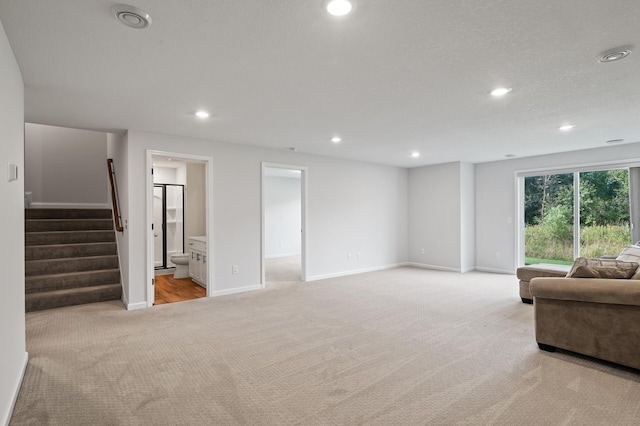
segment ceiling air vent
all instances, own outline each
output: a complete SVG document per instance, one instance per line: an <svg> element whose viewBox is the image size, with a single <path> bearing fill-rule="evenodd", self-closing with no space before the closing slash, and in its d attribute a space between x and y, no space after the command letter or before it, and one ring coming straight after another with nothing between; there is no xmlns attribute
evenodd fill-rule
<svg viewBox="0 0 640 426"><path fill-rule="evenodd" d="M114 17L123 24L136 29L144 29L149 27L152 21L150 15L146 12L138 8L128 5L120 4L112 7L111 11Z"/></svg>
<svg viewBox="0 0 640 426"><path fill-rule="evenodd" d="M632 48L629 46L625 46L623 47L615 48L602 53L597 56L597 60L601 63L608 63L620 60L626 58L631 52Z"/></svg>

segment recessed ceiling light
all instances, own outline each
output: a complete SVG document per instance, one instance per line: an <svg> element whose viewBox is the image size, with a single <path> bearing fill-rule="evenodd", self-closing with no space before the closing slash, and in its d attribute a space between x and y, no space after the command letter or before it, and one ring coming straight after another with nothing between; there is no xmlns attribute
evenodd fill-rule
<svg viewBox="0 0 640 426"><path fill-rule="evenodd" d="M420 153L416 151L415 151L411 153L411 157L416 158L420 157Z"/></svg>
<svg viewBox="0 0 640 426"><path fill-rule="evenodd" d="M330 0L325 2L325 6L328 13L335 16L343 16L348 14L352 11L353 7L352 1L346 0Z"/></svg>
<svg viewBox="0 0 640 426"><path fill-rule="evenodd" d="M559 130L564 131L568 131L576 127L574 126L576 125L567 124L559 127Z"/></svg>
<svg viewBox="0 0 640 426"><path fill-rule="evenodd" d="M606 141L607 144L615 144L624 142L624 139L614 139Z"/></svg>
<svg viewBox="0 0 640 426"><path fill-rule="evenodd" d="M195 115L199 118L204 119L208 118L211 115L208 112L204 111L197 111Z"/></svg>
<svg viewBox="0 0 640 426"><path fill-rule="evenodd" d="M505 157L508 158L514 158L517 156L514 154L506 154Z"/></svg>
<svg viewBox="0 0 640 426"><path fill-rule="evenodd" d="M152 22L150 15L143 10L132 6L121 4L119 4L112 7L111 11L115 18L123 24L136 29L144 29L149 27Z"/></svg>
<svg viewBox="0 0 640 426"><path fill-rule="evenodd" d="M331 142L336 143L336 144L341 142L343 140L340 137L336 136L331 138Z"/></svg>
<svg viewBox="0 0 640 426"><path fill-rule="evenodd" d="M497 88L491 91L490 94L495 97L501 97L511 92L512 90L512 88L508 88L500 87L501 88Z"/></svg>
<svg viewBox="0 0 640 426"><path fill-rule="evenodd" d="M616 61L624 58L628 56L631 52L631 47L621 47L609 50L598 55L597 60L602 63L607 63Z"/></svg>

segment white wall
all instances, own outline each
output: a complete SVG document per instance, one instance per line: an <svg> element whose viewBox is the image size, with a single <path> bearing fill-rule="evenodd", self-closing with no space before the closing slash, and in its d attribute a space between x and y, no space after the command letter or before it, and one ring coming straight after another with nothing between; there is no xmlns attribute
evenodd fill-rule
<svg viewBox="0 0 640 426"><path fill-rule="evenodd" d="M108 199L107 184L108 175L106 162L107 156L107 137L106 133L26 123L25 128L25 190L33 193L33 207L93 207L106 208Z"/></svg>
<svg viewBox="0 0 640 426"><path fill-rule="evenodd" d="M164 167L154 166L154 170L153 179L154 183L163 184L177 184L177 177L176 168Z"/></svg>
<svg viewBox="0 0 640 426"><path fill-rule="evenodd" d="M517 171L551 168L574 167L582 165L601 164L606 162L640 160L640 143L635 143L566 153L476 164L476 267L482 270L509 273L514 273L517 266L517 231L516 180L515 175ZM499 259L495 254L499 253Z"/></svg>
<svg viewBox="0 0 640 426"><path fill-rule="evenodd" d="M456 162L409 169L409 261L423 266L455 271L462 271L461 255L463 236L461 202L464 194L467 198L465 204L468 208L469 166L464 166L464 186L462 182L461 163ZM467 216L465 212L465 232L470 232ZM463 240L468 244L468 239L474 237L466 235ZM424 249L424 254L420 251Z"/></svg>
<svg viewBox="0 0 640 426"><path fill-rule="evenodd" d="M187 183L187 163L181 161L179 165L176 169L176 183L179 184L186 185Z"/></svg>
<svg viewBox="0 0 640 426"><path fill-rule="evenodd" d="M129 201L128 148L128 134L108 134L107 151L108 158L113 159L118 193L120 215L123 227L123 232L116 232L116 238L118 249L122 287L123 287L122 298L123 303L128 307L129 293L130 272L129 261L129 231L128 227L129 207ZM109 192L109 203L111 203L111 198Z"/></svg>
<svg viewBox="0 0 640 426"><path fill-rule="evenodd" d="M214 246L209 257L213 259L213 291L233 291L260 285L261 277L260 261L261 257L261 161L308 166L309 248L308 273L312 279L325 276L383 267L405 262L407 257L407 170L404 169L295 153L134 131L128 132L129 209L129 304L136 304L146 300L146 271L144 267L146 248L146 210L145 165L147 149L209 156L213 157L213 233ZM239 265L240 274L232 274L232 265ZM349 260L347 253L360 253L360 259L355 255Z"/></svg>
<svg viewBox="0 0 640 426"><path fill-rule="evenodd" d="M301 218L301 179L295 178L272 176L264 176L265 229L265 254L267 258L301 254L301 231L302 227Z"/></svg>
<svg viewBox="0 0 640 426"><path fill-rule="evenodd" d="M461 271L467 271L475 269L475 235L476 231L475 226L475 202L475 165L470 163L460 163L460 219L461 233L460 231L461 240L460 267Z"/></svg>
<svg viewBox="0 0 640 426"><path fill-rule="evenodd" d="M21 74L1 23L0 25L0 133L2 148L0 152L0 197L2 204L0 211L0 222L2 226L2 244L0 250L0 268L3 274L0 292L0 424L8 424L12 409L19 389L27 359L25 340L24 275L24 104L24 88ZM18 166L18 181L7 182L7 169L9 162Z"/></svg>

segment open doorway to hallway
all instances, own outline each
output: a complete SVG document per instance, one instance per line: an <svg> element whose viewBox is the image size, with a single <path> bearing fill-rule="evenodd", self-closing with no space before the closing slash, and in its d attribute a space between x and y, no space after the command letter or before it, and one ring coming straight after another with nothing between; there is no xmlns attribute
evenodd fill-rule
<svg viewBox="0 0 640 426"><path fill-rule="evenodd" d="M149 295L152 304L162 304L199 298L207 296L207 264L208 260L207 241L207 162L199 159L184 158L178 154L154 153L149 157L152 163L151 186L152 195L151 206L152 255L153 279Z"/></svg>
<svg viewBox="0 0 640 426"><path fill-rule="evenodd" d="M302 167L270 164L264 163L263 168L262 216L263 220L263 286L269 284L299 282L304 281L306 277L305 263L305 199L306 195L305 190L306 169Z"/></svg>

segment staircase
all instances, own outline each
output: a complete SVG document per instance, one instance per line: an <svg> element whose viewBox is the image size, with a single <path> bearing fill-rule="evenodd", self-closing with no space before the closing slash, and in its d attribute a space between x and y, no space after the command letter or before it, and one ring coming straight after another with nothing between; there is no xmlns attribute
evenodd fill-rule
<svg viewBox="0 0 640 426"><path fill-rule="evenodd" d="M121 299L120 274L111 209L25 209L25 307L27 312L90 303Z"/></svg>

